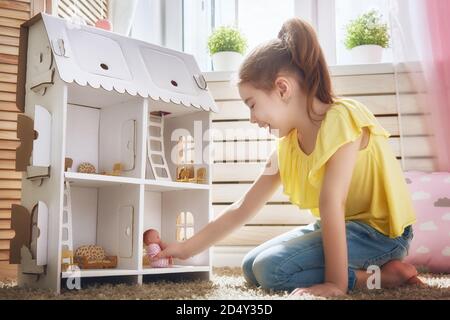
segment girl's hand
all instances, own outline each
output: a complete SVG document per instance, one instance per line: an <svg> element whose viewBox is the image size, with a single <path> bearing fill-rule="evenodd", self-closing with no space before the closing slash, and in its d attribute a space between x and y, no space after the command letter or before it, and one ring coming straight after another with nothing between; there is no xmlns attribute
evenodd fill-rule
<svg viewBox="0 0 450 320"><path fill-rule="evenodd" d="M335 297L342 296L346 295L346 292L342 291L339 287L332 283L324 283L322 284L314 285L314 286L307 288L298 288L292 291L293 292L289 295L290 297L301 296L305 294L324 297Z"/></svg>
<svg viewBox="0 0 450 320"><path fill-rule="evenodd" d="M185 248L184 243L175 242L173 243L167 244L165 248L150 260L157 260L161 258L177 258L183 260L188 259L190 256L188 252L187 253Z"/></svg>

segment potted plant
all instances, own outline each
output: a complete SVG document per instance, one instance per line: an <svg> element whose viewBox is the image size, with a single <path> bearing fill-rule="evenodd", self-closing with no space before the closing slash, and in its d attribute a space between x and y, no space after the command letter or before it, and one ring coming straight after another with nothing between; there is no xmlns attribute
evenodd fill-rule
<svg viewBox="0 0 450 320"><path fill-rule="evenodd" d="M208 48L213 60L213 69L216 71L232 71L237 70L243 58L243 55L247 47L247 40L237 29L232 27L223 26L216 29L210 36L208 40Z"/></svg>
<svg viewBox="0 0 450 320"><path fill-rule="evenodd" d="M382 16L377 10L372 10L361 15L347 25L346 30L345 46L352 52L352 58L354 63L380 63L382 59L383 49L389 47L390 38L387 24L382 22Z"/></svg>

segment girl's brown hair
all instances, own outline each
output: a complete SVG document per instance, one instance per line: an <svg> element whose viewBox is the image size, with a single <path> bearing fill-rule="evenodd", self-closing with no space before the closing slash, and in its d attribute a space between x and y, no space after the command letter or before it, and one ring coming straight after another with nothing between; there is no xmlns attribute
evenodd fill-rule
<svg viewBox="0 0 450 320"><path fill-rule="evenodd" d="M241 65L239 71L239 79L238 84L249 83L256 88L269 92L274 89L276 79L281 72L287 72L296 75L300 86L304 91L307 97L307 109L309 118L314 121L311 115L314 111L312 107L315 96L323 103L330 104L334 102L335 97L332 91L331 79L325 59L316 34L311 25L297 17L284 22L277 39L271 40L259 46L249 54Z"/></svg>

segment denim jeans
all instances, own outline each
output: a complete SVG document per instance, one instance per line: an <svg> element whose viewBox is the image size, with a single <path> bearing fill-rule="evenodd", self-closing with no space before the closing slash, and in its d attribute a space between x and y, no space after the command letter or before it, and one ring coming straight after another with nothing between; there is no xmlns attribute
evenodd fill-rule
<svg viewBox="0 0 450 320"><path fill-rule="evenodd" d="M267 289L292 291L296 288L304 288L324 282L324 257L320 221L306 226L297 228L272 239L253 249L245 257L242 264L244 276L248 283ZM354 221L346 221L346 235L348 251L348 290L354 289L356 282L355 270L365 270L372 265L381 266L392 260L402 259L407 255L410 242L413 237L413 231L411 226L407 227L402 235L394 239L384 235L365 223Z"/></svg>

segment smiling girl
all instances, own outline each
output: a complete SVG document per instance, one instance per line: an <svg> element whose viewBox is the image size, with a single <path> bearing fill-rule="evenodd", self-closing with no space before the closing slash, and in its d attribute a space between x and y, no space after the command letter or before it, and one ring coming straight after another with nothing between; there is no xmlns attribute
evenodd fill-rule
<svg viewBox="0 0 450 320"><path fill-rule="evenodd" d="M392 287L408 284L420 284L415 267L400 261L406 256L413 234L411 225L415 222L415 214L402 170L388 143L389 134L366 107L358 101L338 98L333 95L329 72L315 32L310 25L299 19L291 19L284 23L277 38L261 45L251 52L240 67L238 87L241 98L250 109L251 121L279 136L277 148L267 162L265 170L241 199L229 207L217 218L185 242L170 244L158 257L172 256L176 258L186 259L204 250L247 222L263 207L280 185L292 203L303 209L309 209L318 219L316 223L287 232L251 250L243 260L243 273L248 282L266 289L289 290L294 296L306 293L324 296L336 296L346 294L348 290L366 287L369 275L366 271L369 266L381 266L381 287Z"/></svg>

